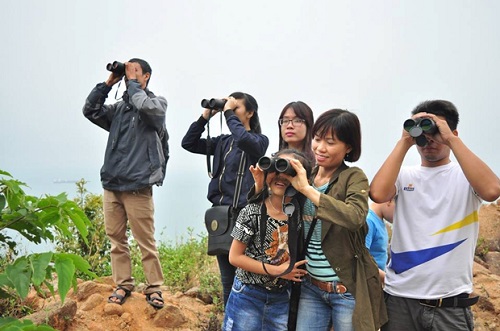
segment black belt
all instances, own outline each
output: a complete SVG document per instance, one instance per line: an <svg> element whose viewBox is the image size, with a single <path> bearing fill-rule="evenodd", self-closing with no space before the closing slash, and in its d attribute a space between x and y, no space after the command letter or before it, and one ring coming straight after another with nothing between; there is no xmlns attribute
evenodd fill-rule
<svg viewBox="0 0 500 331"><path fill-rule="evenodd" d="M285 291L289 288L288 284L286 285L278 285L268 286L261 284L244 284L247 286L250 288L251 288L264 292L280 293Z"/></svg>
<svg viewBox="0 0 500 331"><path fill-rule="evenodd" d="M419 300L419 303L424 306L431 307L460 307L462 308L471 306L477 303L479 298L478 296L470 298L468 294L459 294L459 295L452 297L438 299L432 300L423 299Z"/></svg>

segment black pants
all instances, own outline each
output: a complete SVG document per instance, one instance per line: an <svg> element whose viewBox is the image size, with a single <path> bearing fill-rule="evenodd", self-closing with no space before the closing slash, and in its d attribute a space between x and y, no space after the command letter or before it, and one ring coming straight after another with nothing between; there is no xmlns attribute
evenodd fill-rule
<svg viewBox="0 0 500 331"><path fill-rule="evenodd" d="M233 265L230 264L229 259L229 254L223 254L221 255L217 255L217 259L221 276L221 282L223 287L223 291L224 307L225 307L229 297L232 287L236 269Z"/></svg>

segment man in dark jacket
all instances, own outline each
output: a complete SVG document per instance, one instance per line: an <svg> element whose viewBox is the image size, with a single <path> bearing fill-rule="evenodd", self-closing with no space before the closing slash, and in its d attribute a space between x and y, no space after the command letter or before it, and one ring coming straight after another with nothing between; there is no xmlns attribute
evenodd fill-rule
<svg viewBox="0 0 500 331"><path fill-rule="evenodd" d="M95 124L109 132L104 161L101 171L101 180L104 190L103 203L106 232L111 242L111 259L113 279L118 287L108 299L109 303L123 304L134 288L134 281L132 276L130 255L126 233L128 220L133 235L139 246L142 254L142 260L147 286L144 292L147 301L156 308L163 308L163 302L160 287L163 283L163 276L154 236L154 207L152 192L152 185L162 185L165 175L165 168L168 157L165 146L168 136L165 125L167 102L164 97L156 96L147 88L151 75L151 68L146 61L135 58L123 64L123 70L113 70L106 82L97 84L87 98L83 111L85 117ZM123 96L123 100L111 105L104 104L108 94L114 85L125 76L127 89Z"/></svg>

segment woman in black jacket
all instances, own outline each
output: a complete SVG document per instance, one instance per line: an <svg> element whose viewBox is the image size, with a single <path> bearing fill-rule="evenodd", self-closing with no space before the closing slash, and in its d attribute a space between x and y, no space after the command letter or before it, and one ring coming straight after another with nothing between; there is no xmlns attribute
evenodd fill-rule
<svg viewBox="0 0 500 331"><path fill-rule="evenodd" d="M213 155L213 175L209 185L207 197L213 206L226 205L232 205L235 191L238 170L242 153L245 152L244 159L245 163L240 194L237 200L237 210L241 209L247 202L247 194L254 182L251 174L248 169L250 165L255 165L260 157L264 155L270 142L267 137L261 133L260 123L257 111L258 105L255 99L247 93L235 92L225 99L224 106L220 109L205 109L198 120L192 123L182 141L182 147L192 153ZM235 267L230 264L228 256L229 245L226 252L217 255L224 295L224 304L226 304L232 285L235 274ZM205 126L211 117L222 110L231 134L224 134L208 139L200 137L205 130Z"/></svg>

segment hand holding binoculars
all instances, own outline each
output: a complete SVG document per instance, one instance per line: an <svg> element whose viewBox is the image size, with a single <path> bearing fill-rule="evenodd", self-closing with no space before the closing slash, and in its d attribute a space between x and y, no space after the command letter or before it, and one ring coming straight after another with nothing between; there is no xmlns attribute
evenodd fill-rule
<svg viewBox="0 0 500 331"><path fill-rule="evenodd" d="M428 118L417 118L415 119L408 119L404 122L403 126L405 130L409 133L411 137L415 138L417 145L421 147L425 146L428 142L424 134L433 134L437 132L437 127L435 123L432 119Z"/></svg>
<svg viewBox="0 0 500 331"><path fill-rule="evenodd" d="M211 99L203 99L201 102L201 106L206 109L217 110L223 110L224 108L225 103L226 105L227 100L223 99L219 99L213 98Z"/></svg>
<svg viewBox="0 0 500 331"><path fill-rule="evenodd" d="M275 172L282 173L292 176L292 177L296 175L296 171L290 163L288 159L282 158L274 158L263 156L258 160L258 165L263 171L267 173L271 173Z"/></svg>
<svg viewBox="0 0 500 331"><path fill-rule="evenodd" d="M124 75L125 73L125 64L118 61L114 61L113 63L109 63L106 65L106 69L116 74L117 75Z"/></svg>

